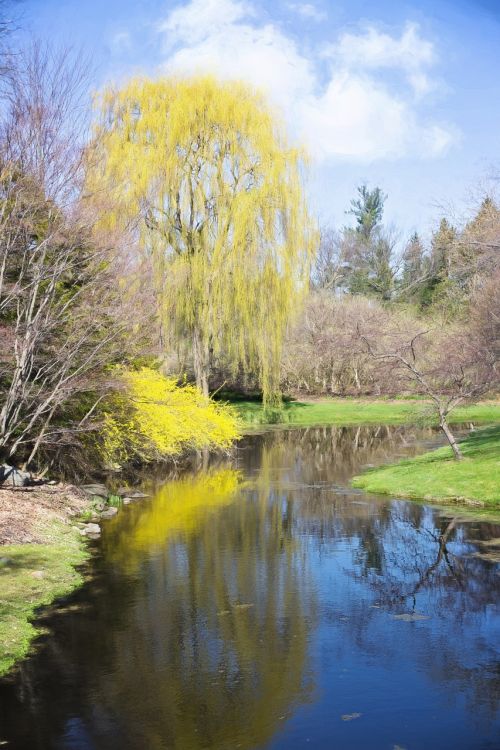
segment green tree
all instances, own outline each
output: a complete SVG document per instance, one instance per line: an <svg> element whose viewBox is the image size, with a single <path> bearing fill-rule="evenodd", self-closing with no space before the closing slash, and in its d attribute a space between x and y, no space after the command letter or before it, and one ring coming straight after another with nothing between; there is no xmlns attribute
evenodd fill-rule
<svg viewBox="0 0 500 750"><path fill-rule="evenodd" d="M347 212L355 217L356 221L356 232L362 236L367 241L371 239L375 229L380 226L382 219L385 201L387 197L378 186L370 191L365 183L357 188L358 195L359 197L351 201L351 207Z"/></svg>
<svg viewBox="0 0 500 750"><path fill-rule="evenodd" d="M223 356L235 374L238 368L257 370L267 405L279 399L279 367L282 343L288 322L308 284L311 259L316 249L317 233L304 201L301 177L302 153L288 145L284 133L263 99L247 86L236 82L221 83L209 77L189 79L134 80L119 91L107 91L102 100L101 133L104 139L102 171L95 175L98 181L118 185L118 205L112 220L138 219L140 246L151 260L160 315L171 342L190 338L196 382L203 392L208 394L211 359Z"/></svg>
<svg viewBox="0 0 500 750"><path fill-rule="evenodd" d="M344 255L346 263L346 286L351 293L374 295L386 300L391 298L394 285L394 271L392 265L392 258L394 246L394 239L389 232L385 231L382 225L383 210L386 197L378 186L370 191L365 184L358 188L358 198L351 200L351 207L347 212L355 217L356 225L354 229L344 229Z"/></svg>
<svg viewBox="0 0 500 750"><path fill-rule="evenodd" d="M437 283L451 279L454 249L457 239L457 230L449 222L446 218L442 218L438 230L433 234L431 242L431 264L433 277Z"/></svg>
<svg viewBox="0 0 500 750"><path fill-rule="evenodd" d="M421 305L429 283L430 271L430 259L426 252L420 237L415 231L410 238L404 250L402 260L402 271L398 286L398 298L403 301L408 301Z"/></svg>

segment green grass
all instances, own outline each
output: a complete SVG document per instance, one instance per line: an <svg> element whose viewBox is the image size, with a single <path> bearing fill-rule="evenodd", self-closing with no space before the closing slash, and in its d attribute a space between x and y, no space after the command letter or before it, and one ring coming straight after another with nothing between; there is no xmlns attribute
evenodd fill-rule
<svg viewBox="0 0 500 750"><path fill-rule="evenodd" d="M353 479L352 485L370 492L438 502L458 502L480 504L486 507L500 509L500 425L488 429L484 429L470 435L460 443L465 459L459 462L453 459L451 448L444 447L396 464L373 469Z"/></svg>
<svg viewBox="0 0 500 750"><path fill-rule="evenodd" d="M74 567L86 561L87 553L80 536L76 531L58 522L52 524L46 532L43 544L4 545L0 547L0 676L8 671L14 663L28 653L31 641L38 632L31 622L36 610L41 606L50 603L57 598L67 594L82 582L81 574L76 571Z"/></svg>
<svg viewBox="0 0 500 750"><path fill-rule="evenodd" d="M271 423L304 426L320 425L401 424L408 422L419 422L428 412L428 405L421 399L406 399L390 400L380 399L366 400L346 398L332 398L311 402L289 401L284 404L281 412L274 414L271 421L266 414L260 401L254 400L233 400L233 406L237 411L244 426L266 425ZM453 412L450 419L451 423L470 422L486 424L500 421L500 402L485 402L479 404L460 408ZM427 418L427 423L435 421Z"/></svg>

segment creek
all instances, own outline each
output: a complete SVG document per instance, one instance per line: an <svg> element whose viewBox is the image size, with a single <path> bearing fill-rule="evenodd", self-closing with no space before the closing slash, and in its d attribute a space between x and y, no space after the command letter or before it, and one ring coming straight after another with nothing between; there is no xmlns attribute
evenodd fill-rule
<svg viewBox="0 0 500 750"><path fill-rule="evenodd" d="M0 684L0 738L8 749L25 750L330 750L497 750L500 746L500 565L498 559L500 522L420 503L367 495L349 488L349 479L364 468L422 451L436 437L423 428L364 426L278 430L244 438L231 458L213 460L204 468L165 482L158 476L145 487L152 499L128 505L103 527L102 539L95 543L88 582L65 601L42 612L40 623L47 629L33 655Z"/></svg>

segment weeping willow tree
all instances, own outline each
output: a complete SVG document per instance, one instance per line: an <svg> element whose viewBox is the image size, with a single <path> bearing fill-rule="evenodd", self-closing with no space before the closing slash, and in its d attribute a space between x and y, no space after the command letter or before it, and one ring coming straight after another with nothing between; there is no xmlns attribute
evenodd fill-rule
<svg viewBox="0 0 500 750"><path fill-rule="evenodd" d="M219 355L235 372L240 368L258 373L267 406L279 400L279 366L284 333L306 287L317 235L304 199L302 187L303 154L288 145L283 129L260 95L240 82L219 82L212 78L204 77L191 79L133 80L120 90L108 90L102 95L98 142L102 150L97 177L101 185L116 186L115 221L139 218L140 246L152 264L155 290L166 345L188 338L192 347L193 364L197 385L208 395L210 362Z"/></svg>

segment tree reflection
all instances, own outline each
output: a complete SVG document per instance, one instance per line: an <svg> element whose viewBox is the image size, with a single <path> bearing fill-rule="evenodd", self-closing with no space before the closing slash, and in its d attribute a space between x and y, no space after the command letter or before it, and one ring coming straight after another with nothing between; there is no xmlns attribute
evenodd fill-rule
<svg viewBox="0 0 500 750"><path fill-rule="evenodd" d="M338 580L346 576L357 584L356 593L336 604L329 602L322 614L342 630L341 648L355 647L385 662L408 658L404 627L411 628L412 614L427 618L418 623L412 655L416 669L423 669L435 681L463 691L476 711L482 705L490 718L498 708L500 691L498 654L492 646L490 614L497 605L498 569L494 547L487 542L500 538L499 525L465 518L412 502L376 498L347 489L348 477L359 472L364 465L381 463L398 453L409 454L419 449L418 434L427 442L432 440L433 432L391 427L383 428L363 427L359 428L317 428L262 437L257 464L260 468L258 481L268 485L270 494L284 502L293 521L295 538L306 534L331 556L339 542L350 550L350 562L337 570ZM403 615L403 622L394 618Z"/></svg>
<svg viewBox="0 0 500 750"><path fill-rule="evenodd" d="M25 662L13 688L4 688L0 726L16 748L74 747L104 749L249 750L264 746L299 705L312 698L314 664L331 710L336 698L328 683L343 666L356 673L362 695L367 669L410 680L422 675L455 698L464 696L475 716L491 717L498 704L498 662L490 614L497 598L498 568L476 553L489 549L488 540L500 537L499 526L465 520L416 503L371 497L348 487L349 478L367 464L375 464L417 450L410 445L419 432L402 428L319 428L266 434L244 442L235 460L217 463L161 487L155 499L129 508L106 526L93 581L73 598L87 608L55 617L49 622L53 633L38 656ZM307 659L310 640L330 655L333 666ZM420 434L428 441L433 436L429 430ZM412 621L412 613L429 619Z"/></svg>
<svg viewBox="0 0 500 750"><path fill-rule="evenodd" d="M304 557L293 538L286 512L260 491L245 484L239 472L228 467L168 484L150 504L123 515L123 523L110 524L104 541L106 573L90 610L73 619L70 639L50 638L41 669L33 659L22 676L20 691L36 690L36 680L67 685L78 668L78 684L56 705L45 699L24 705L46 748L56 744L56 738L71 732L87 748L175 748L179 750L253 748L267 741L297 704L307 699L311 688L306 669L307 638L314 621L314 597ZM98 581L89 590L96 592Z"/></svg>

